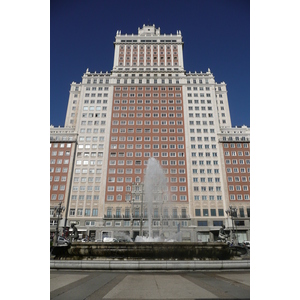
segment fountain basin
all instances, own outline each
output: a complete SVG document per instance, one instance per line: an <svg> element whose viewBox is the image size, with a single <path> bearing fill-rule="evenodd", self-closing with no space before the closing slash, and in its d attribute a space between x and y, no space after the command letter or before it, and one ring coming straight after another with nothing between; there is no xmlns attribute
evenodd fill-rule
<svg viewBox="0 0 300 300"><path fill-rule="evenodd" d="M235 255L227 245L222 243L201 243L179 242L157 242L125 243L95 243L91 242L87 243L74 242L68 247L53 249L52 254L55 256L54 259L78 260L92 259L99 260L111 259L130 260L213 260L229 260Z"/></svg>

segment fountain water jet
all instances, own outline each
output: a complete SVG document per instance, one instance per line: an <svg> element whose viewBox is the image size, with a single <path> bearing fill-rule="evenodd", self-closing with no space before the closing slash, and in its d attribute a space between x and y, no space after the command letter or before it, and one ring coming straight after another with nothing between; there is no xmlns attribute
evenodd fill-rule
<svg viewBox="0 0 300 300"><path fill-rule="evenodd" d="M153 220L152 215L154 202L158 206L162 207L165 194L167 190L167 179L164 173L162 168L159 163L156 159L152 157L148 161L147 167L144 179L144 197L148 212L148 236L137 236L135 240L137 242L153 242L174 241L181 240L180 233L174 234L168 239L166 239L162 236L153 236Z"/></svg>

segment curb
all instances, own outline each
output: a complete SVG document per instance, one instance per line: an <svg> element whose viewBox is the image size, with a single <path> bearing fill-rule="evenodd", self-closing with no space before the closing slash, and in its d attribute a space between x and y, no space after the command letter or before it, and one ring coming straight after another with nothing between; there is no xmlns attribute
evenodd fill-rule
<svg viewBox="0 0 300 300"><path fill-rule="evenodd" d="M50 260L50 269L68 269L91 270L209 270L232 269L250 269L250 260L226 261L158 261L119 261L115 260L97 261L75 260L77 261L65 260Z"/></svg>

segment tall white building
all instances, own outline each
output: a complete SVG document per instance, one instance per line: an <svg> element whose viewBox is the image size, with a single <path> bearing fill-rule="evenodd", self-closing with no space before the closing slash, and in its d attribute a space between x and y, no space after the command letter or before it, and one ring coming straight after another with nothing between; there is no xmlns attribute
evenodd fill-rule
<svg viewBox="0 0 300 300"><path fill-rule="evenodd" d="M147 222L147 215L154 215L153 224L156 235L169 235L180 230L182 240L193 241L216 240L220 226L227 224L228 194L222 146L218 135L226 128L232 128L225 82L217 83L211 71L196 73L187 72L184 68L182 36L180 30L175 34L161 34L159 27L142 25L137 35L122 34L117 30L114 45L114 59L112 72L90 72L87 68L80 83L72 82L64 127L71 128L78 133L78 137L68 214L68 222L76 222L81 231L99 239L106 235L117 236L123 231L132 237L148 231L143 225ZM143 203L143 183L148 161L152 156L160 163L168 182L167 192L162 195L164 205L154 205L151 213Z"/></svg>

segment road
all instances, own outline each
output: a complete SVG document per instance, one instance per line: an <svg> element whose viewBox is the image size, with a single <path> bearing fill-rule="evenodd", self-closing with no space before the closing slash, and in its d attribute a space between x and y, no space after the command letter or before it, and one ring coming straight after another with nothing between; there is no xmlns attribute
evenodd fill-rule
<svg viewBox="0 0 300 300"><path fill-rule="evenodd" d="M61 300L77 300L124 299L134 300L135 299L170 299L174 300L181 299L189 300L194 299L250 299L250 270L244 271L239 270L233 271L219 271L163 272L134 272L122 271L116 272L110 271L50 270L50 299Z"/></svg>

